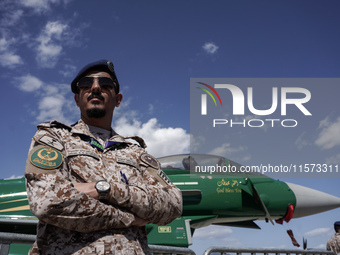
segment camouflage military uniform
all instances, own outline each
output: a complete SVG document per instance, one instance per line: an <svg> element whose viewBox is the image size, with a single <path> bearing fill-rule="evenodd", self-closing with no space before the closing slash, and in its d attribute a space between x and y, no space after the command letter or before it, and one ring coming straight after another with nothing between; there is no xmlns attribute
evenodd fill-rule
<svg viewBox="0 0 340 255"><path fill-rule="evenodd" d="M333 237L328 240L327 245L327 250L332 251L335 253L340 253L340 233L336 233Z"/></svg>
<svg viewBox="0 0 340 255"><path fill-rule="evenodd" d="M72 127L53 121L39 125L31 145L26 166L25 176L27 181L27 192L31 211L39 220L37 232L37 239L29 254L143 254L147 252L147 240L145 227L131 226L135 215L151 223L162 225L168 224L182 213L182 199L179 189L171 183L160 169L158 161L146 153L144 149L135 144L128 142L122 137L111 131L112 136L105 146L100 146L83 121L81 119ZM114 190L110 205L101 202L75 189L72 183L93 182L104 179L110 182ZM135 138L144 147L142 139Z"/></svg>

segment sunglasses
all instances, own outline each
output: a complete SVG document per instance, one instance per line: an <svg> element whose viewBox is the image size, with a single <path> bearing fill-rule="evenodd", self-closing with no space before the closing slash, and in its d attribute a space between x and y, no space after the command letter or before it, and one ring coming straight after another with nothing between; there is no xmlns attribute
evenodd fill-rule
<svg viewBox="0 0 340 255"><path fill-rule="evenodd" d="M77 86L80 91L86 91L91 89L95 79L96 79L98 83L102 90L109 91L115 89L115 84L112 79L111 79L107 77L83 77L78 81Z"/></svg>

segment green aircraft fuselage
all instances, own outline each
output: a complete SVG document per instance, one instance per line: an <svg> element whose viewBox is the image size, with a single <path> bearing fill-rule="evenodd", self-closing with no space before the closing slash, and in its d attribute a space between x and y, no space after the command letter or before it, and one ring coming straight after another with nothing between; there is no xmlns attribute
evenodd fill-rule
<svg viewBox="0 0 340 255"><path fill-rule="evenodd" d="M191 237L195 229L213 224L254 228L258 228L254 221L259 220L276 220L284 218L287 214L289 205L296 206L296 197L290 187L284 182L272 179L263 175L247 175L240 172L216 174L206 173L198 173L194 171L193 164L185 166L184 160L195 157L195 164L200 164L200 155L177 155L159 159L165 172L173 183L182 191L183 199L183 215L165 227L151 224L147 225L148 238L149 244L172 245L186 247L191 244ZM28 203L24 178L16 179L0 180L0 226L1 232L14 233L36 234L36 228L37 218L31 214ZM204 155L201 161L206 165L221 161L221 157ZM222 157L224 166L232 165L240 166L236 163Z"/></svg>

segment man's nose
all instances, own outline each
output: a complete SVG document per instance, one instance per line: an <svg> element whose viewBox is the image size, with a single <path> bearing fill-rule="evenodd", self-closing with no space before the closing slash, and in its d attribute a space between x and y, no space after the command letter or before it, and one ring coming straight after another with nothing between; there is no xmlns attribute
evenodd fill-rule
<svg viewBox="0 0 340 255"><path fill-rule="evenodd" d="M91 89L92 92L99 92L101 91L101 87L100 87L98 78L94 78L93 83Z"/></svg>

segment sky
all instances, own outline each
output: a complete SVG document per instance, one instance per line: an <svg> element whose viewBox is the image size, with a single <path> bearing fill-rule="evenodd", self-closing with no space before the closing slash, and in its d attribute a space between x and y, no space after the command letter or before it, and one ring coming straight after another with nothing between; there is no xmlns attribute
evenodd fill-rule
<svg viewBox="0 0 340 255"><path fill-rule="evenodd" d="M157 157L190 152L190 78L339 78L340 74L339 2L335 0L322 1L308 0L279 0L275 1L229 0L118 1L60 0L1 0L0 5L0 76L3 90L0 104L2 111L1 133L2 137L0 178L11 178L23 176L29 144L39 123L54 119L67 124L75 123L80 116L70 89L70 83L78 71L87 63L101 59L108 59L113 61L124 98L120 107L116 109L112 126L120 135L139 135L146 141L149 153ZM222 155L243 164L258 164L262 162L270 162L274 164L294 162L340 164L340 138L339 87L327 84L309 85L302 83L312 94L312 98L306 107L312 112L311 118L303 117L298 127L288 131L282 128L268 129L232 128L226 129L227 135L219 146L209 148L207 152ZM290 227L301 245L303 236L308 239L308 248L324 248L327 241L333 234L333 222L340 219L340 208L320 214L294 220L283 226L257 222L263 230L252 230L237 228L212 226L195 231L192 248L199 255L207 248L214 245L224 246L294 248L286 232ZM284 180L335 195L340 196L337 178L294 178L288 176ZM254 88L254 98L260 100L269 97L255 91L262 91L260 86ZM263 101L266 106L271 101Z"/></svg>

